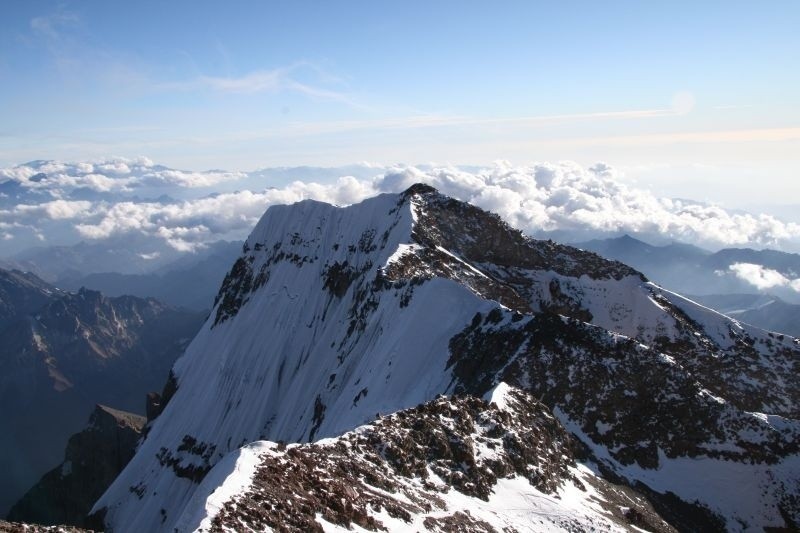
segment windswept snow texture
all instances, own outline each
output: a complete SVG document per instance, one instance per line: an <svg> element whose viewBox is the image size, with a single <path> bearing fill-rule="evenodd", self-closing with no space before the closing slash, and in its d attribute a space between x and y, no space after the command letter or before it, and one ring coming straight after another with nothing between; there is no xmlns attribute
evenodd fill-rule
<svg viewBox="0 0 800 533"><path fill-rule="evenodd" d="M672 508L674 516L694 528L711 523L732 528L783 526L800 518L797 462L789 459L799 451L798 341L745 326L654 285L634 269L587 252L549 242L530 240L494 215L441 195L429 186L416 185L399 195L382 195L344 209L309 200L268 210L244 245L242 254L226 277L207 323L175 366L178 390L153 425L135 457L95 507L114 531L171 531L197 504L236 462L219 460L244 445L257 440L304 442L337 436L375 419L434 399L439 394L461 393L482 397L501 381L531 392L579 434L589 450L605 450L606 457L592 451L586 459L632 483L652 483L650 496L661 506L675 506L663 494L670 491L690 504L699 499L707 515L701 523ZM728 462L739 472L779 472L777 482L752 495L765 503L755 511L716 506L714 495L693 490L675 476L657 476L665 463L687 457L700 461Z"/></svg>

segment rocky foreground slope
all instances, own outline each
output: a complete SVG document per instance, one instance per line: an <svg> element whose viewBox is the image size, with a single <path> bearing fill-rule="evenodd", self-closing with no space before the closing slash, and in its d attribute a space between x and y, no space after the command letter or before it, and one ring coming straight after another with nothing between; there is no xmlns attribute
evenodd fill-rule
<svg viewBox="0 0 800 533"><path fill-rule="evenodd" d="M91 533L92 530L87 530L77 527L64 525L54 526L44 526L35 524L11 522L0 520L0 532L5 533Z"/></svg>
<svg viewBox="0 0 800 533"><path fill-rule="evenodd" d="M282 529L310 531L357 526L369 530L401 529L423 531L599 530L620 531L633 525L653 531L674 531L641 496L629 489L610 484L574 460L572 439L545 406L528 394L501 383L483 399L470 396L441 397L419 406L381 418L340 437L309 444L283 445L262 441L251 444L221 462L206 478L176 526L179 530L224 531Z"/></svg>
<svg viewBox="0 0 800 533"><path fill-rule="evenodd" d="M541 401L529 414L540 421L552 415L550 442L567 458L555 460L546 491L517 469L492 473L498 479L476 496L487 504L447 504L433 515L426 510L388 515L389 500L358 500L363 491L418 505L381 487L389 481L362 475L346 479L356 492L343 499L374 519L397 527L432 520L476 520L469 527L478 531L504 500L522 499L524 509L539 509L562 488L589 484L608 502L602 481L589 483L587 468L611 482L628 486L645 500L630 506L649 518L649 528L674 527L688 530L791 528L800 523L800 386L797 381L800 341L744 325L652 284L632 268L567 246L528 239L492 214L446 197L427 186L415 186L400 195L383 195L343 209L313 201L270 208L245 243L243 252L224 281L210 318L173 369L172 396L127 468L95 505L95 514L112 531L180 531L224 516L230 505L243 506L231 516L270 516L272 506L247 503L250 492L270 501L269 487L284 479L270 464L296 468L300 479L312 480L279 497L326 499L316 491L314 460L330 469L360 470L340 448L371 432L390 444L396 433L381 431L387 416L434 400L439 395L480 398L503 382ZM397 462L380 447L385 475L400 492L415 485L422 500L436 493L439 479L457 493L468 468L434 471L433 488L424 485L437 453L420 462L412 452ZM236 457L254 456L253 449L264 451L262 483L238 481ZM377 419L373 427L332 441L281 449L252 441L300 443L338 436ZM295 515L307 526L339 523L335 515ZM403 448L424 449L431 429L408 435ZM622 515L599 511L604 527L633 527ZM589 497L574 513L594 517ZM480 516L462 517L462 509L482 509ZM523 461L535 470L542 462L531 455ZM467 409L468 399L453 399L456 410ZM575 446L556 435L573 434ZM568 522L547 524L573 530ZM543 427L531 419L533 434Z"/></svg>

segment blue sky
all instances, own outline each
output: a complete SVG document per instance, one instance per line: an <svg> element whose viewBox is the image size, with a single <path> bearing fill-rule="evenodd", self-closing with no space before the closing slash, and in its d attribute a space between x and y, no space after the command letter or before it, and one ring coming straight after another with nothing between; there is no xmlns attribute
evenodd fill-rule
<svg viewBox="0 0 800 533"><path fill-rule="evenodd" d="M58 2L4 2L0 10L0 161L4 167L33 159L81 160L109 156L145 156L164 164L195 170L214 168L245 170L278 165L340 165L357 161L480 164L503 158L518 164L547 160L573 160L586 165L602 160L622 170L627 179L669 196L686 196L744 208L750 203L798 203L800 192L800 4L796 2L278 2L100 1Z"/></svg>

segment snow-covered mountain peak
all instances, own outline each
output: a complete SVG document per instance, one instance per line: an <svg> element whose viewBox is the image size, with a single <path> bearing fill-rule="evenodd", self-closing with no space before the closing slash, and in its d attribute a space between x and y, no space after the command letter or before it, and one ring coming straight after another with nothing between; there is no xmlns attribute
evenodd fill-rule
<svg viewBox="0 0 800 533"><path fill-rule="evenodd" d="M440 194L428 186L415 185L403 193L382 195L345 208L312 201L270 208L256 226L221 287L210 318L173 369L177 390L151 427L136 456L95 507L115 531L171 530L209 472L227 455L254 441L299 443L334 437L379 418L454 393L482 397L493 388L500 404L510 402L499 382L531 392L573 433L580 436L591 458L629 484L650 476L655 501L672 506L656 494L668 490L684 498L686 487L655 472L686 458L705 458L710 468L720 468L714 461L766 465L758 475L780 481L760 489L756 504L740 511L707 495L690 496L708 506L709 522L740 519L763 525L783 525L778 506L800 519L800 510L791 503L800 488L783 474L797 471L791 459L798 451L800 390L795 379L800 349L796 340L750 328L657 287L632 268L568 246L529 239L492 214Z"/></svg>
<svg viewBox="0 0 800 533"><path fill-rule="evenodd" d="M217 300L215 324L222 322L235 313L249 298L249 294L262 286L271 274L272 265L285 261L298 265L324 262L325 288L341 298L356 278L367 275L378 283L417 282L434 278L451 279L467 286L477 294L522 312L539 311L542 303L514 286L514 279L532 271L545 272L558 276L585 277L600 281L618 281L629 276L634 284L646 280L640 273L620 263L603 259L595 254L547 241L532 240L511 227L496 215L443 195L428 185L418 184L399 194L385 194L345 208L310 200L286 206L274 206L265 213L244 245L243 253L224 283ZM560 305L559 311L569 313L568 306ZM550 280L551 292L559 292Z"/></svg>

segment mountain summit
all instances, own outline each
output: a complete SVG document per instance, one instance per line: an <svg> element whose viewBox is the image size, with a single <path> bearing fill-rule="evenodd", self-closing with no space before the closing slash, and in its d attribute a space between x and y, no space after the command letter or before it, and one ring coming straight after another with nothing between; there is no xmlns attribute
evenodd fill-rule
<svg viewBox="0 0 800 533"><path fill-rule="evenodd" d="M527 238L491 213L442 195L430 187L418 184L399 194L382 195L345 208L312 201L269 208L243 246L242 254L225 278L206 324L173 368L169 400L129 464L93 509L112 531L189 530L214 519L235 495L261 490L252 474L244 480L236 460L246 445L252 461L274 461L271 444L253 445L255 441L302 443L338 436L383 417L433 401L439 396L481 398L504 382L542 410L565 435L546 438L586 466L582 474L632 488L665 520L676 527L745 529L765 526L790 527L800 522L800 430L799 341L741 324L653 284L633 268L571 247ZM570 477L571 460L564 459L562 475L548 476L547 494L581 486ZM433 470L433 483L468 492L457 473ZM492 502L491 495L520 485L500 485L495 472L477 497ZM503 509L490 506L480 519L491 527L503 529ZM418 505L419 523L449 524L449 518ZM510 479L537 481L521 467L499 471ZM526 434L528 439L544 438L550 427L542 423ZM374 449L385 450L386 433L375 429ZM379 504L365 523L383 528ZM414 472L412 455L399 459L403 473ZM310 520L348 524L350 519L321 515ZM624 528L617 518L601 521L598 528ZM313 456L330 449L323 446L296 452ZM523 454L520 459L534 471L540 462ZM454 468L469 477L469 463L457 463ZM426 432L409 435L411 449ZM320 463L344 465L333 454ZM296 484L297 492L314 488ZM403 523L418 523L410 514Z"/></svg>

